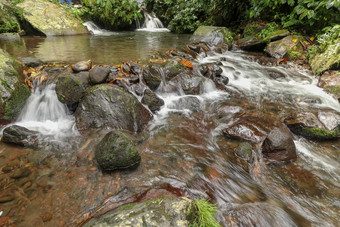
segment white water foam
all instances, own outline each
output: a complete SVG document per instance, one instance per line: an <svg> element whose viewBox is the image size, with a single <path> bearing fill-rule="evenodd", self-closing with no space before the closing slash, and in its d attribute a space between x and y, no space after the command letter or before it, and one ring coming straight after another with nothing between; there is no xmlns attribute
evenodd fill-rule
<svg viewBox="0 0 340 227"><path fill-rule="evenodd" d="M117 34L118 33L113 32L108 30L102 29L93 22L91 21L87 21L89 22L84 22L83 25L87 27L87 29L92 33L90 34L101 36L109 36Z"/></svg>

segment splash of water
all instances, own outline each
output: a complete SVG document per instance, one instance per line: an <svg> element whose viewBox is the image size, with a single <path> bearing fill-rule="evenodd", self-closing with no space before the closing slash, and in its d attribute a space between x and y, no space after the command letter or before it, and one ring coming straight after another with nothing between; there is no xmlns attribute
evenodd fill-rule
<svg viewBox="0 0 340 227"><path fill-rule="evenodd" d="M150 13L144 12L145 21L141 29L136 29L139 31L157 32L170 32L170 30L166 28L164 28L164 26L160 20L156 16L154 13Z"/></svg>
<svg viewBox="0 0 340 227"><path fill-rule="evenodd" d="M101 36L109 36L117 34L118 33L113 32L108 30L102 29L97 25L93 22L91 21L87 21L89 22L84 22L83 25L87 27L87 29L92 33L90 34Z"/></svg>

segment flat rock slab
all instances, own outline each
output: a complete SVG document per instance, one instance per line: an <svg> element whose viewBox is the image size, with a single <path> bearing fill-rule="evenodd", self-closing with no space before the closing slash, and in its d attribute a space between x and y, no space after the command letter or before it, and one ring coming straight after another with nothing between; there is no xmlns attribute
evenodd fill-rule
<svg viewBox="0 0 340 227"><path fill-rule="evenodd" d="M23 10L23 16L25 20L29 23L37 30L48 36L76 35L81 34L89 34L87 28L83 25L75 18L68 12L64 9L48 1L40 0L25 0L25 1L17 5L17 7Z"/></svg>

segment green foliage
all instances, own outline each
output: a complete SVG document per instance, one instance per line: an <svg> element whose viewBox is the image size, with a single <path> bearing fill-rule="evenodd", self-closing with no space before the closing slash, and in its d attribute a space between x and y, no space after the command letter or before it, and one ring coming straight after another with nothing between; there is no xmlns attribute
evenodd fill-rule
<svg viewBox="0 0 340 227"><path fill-rule="evenodd" d="M90 18L96 22L107 27L115 29L122 29L126 28L130 25L137 19L143 18L141 13L137 2L133 0L83 0L83 9L77 11L75 10L76 15L85 17Z"/></svg>
<svg viewBox="0 0 340 227"><path fill-rule="evenodd" d="M323 0L319 1L315 0L250 0L251 6L249 13L250 18L274 19L281 22L284 27L298 26L307 28L305 29L312 30L322 28L328 25L338 22L340 19L340 0Z"/></svg>
<svg viewBox="0 0 340 227"><path fill-rule="evenodd" d="M18 32L19 31L19 27L17 22L16 21L11 19L9 20L1 20L0 18L0 33L14 32Z"/></svg>
<svg viewBox="0 0 340 227"><path fill-rule="evenodd" d="M220 227L220 225L216 220L216 216L215 214L217 210L216 205L217 204L213 204L209 203L206 199L198 199L200 200L195 200L194 205L195 214L193 214L193 219L190 225L190 227Z"/></svg>

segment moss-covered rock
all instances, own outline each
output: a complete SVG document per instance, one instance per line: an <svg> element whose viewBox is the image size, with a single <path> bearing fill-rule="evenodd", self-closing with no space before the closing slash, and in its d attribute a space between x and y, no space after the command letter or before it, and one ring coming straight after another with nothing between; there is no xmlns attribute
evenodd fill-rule
<svg viewBox="0 0 340 227"><path fill-rule="evenodd" d="M79 104L75 113L77 129L84 130L91 128L95 128L108 127L129 130L133 132L140 132L152 118L151 113L139 102L137 98L122 88L115 85L103 84L99 84L87 89L86 93Z"/></svg>
<svg viewBox="0 0 340 227"><path fill-rule="evenodd" d="M100 226L167 226L186 227L190 225L189 217L191 213L195 213L194 208L193 201L187 198L183 197L169 199L171 198L164 198L126 205L112 211L96 219L91 220L85 224L85 227Z"/></svg>
<svg viewBox="0 0 340 227"><path fill-rule="evenodd" d="M327 33L320 38L319 43L320 41L320 46L316 49L317 53L313 55L310 59L310 63L312 70L314 74L320 74L326 71L326 70L335 69L340 69L340 25L336 25Z"/></svg>
<svg viewBox="0 0 340 227"><path fill-rule="evenodd" d="M303 57L302 56L304 52L303 47L300 42L304 40L303 36L293 35L284 38L280 40L269 43L265 51L267 54L277 59L287 58L289 60L295 60L301 57Z"/></svg>
<svg viewBox="0 0 340 227"><path fill-rule="evenodd" d="M8 120L17 118L19 115L31 93L30 89L24 84L16 83L15 88L11 93L11 95L8 100L5 101L5 106L4 111L5 115L5 119L9 119Z"/></svg>
<svg viewBox="0 0 340 227"><path fill-rule="evenodd" d="M9 2L3 0L1 1L0 2L0 33L18 33L20 30L20 26L15 14L16 12L14 6Z"/></svg>
<svg viewBox="0 0 340 227"><path fill-rule="evenodd" d="M68 12L63 8L45 0L25 0L21 3L17 4L17 7L23 11L23 15L24 19L28 22L37 30L48 36L68 35L87 34L89 33L86 27L82 24Z"/></svg>
<svg viewBox="0 0 340 227"><path fill-rule="evenodd" d="M118 131L116 132L109 132L99 143L96 147L95 152L95 157L101 169L105 171L111 171L119 169L123 169L134 168L140 163L141 158L135 147L132 142L123 132Z"/></svg>
<svg viewBox="0 0 340 227"><path fill-rule="evenodd" d="M155 112L160 110L161 106L165 105L164 104L164 100L158 97L155 93L148 89L145 89L144 94L144 96L141 101L142 103L147 105L152 112L155 113Z"/></svg>
<svg viewBox="0 0 340 227"><path fill-rule="evenodd" d="M233 34L229 29L225 27L207 26L200 26L194 33L192 38L193 42L205 42L209 44L210 45L217 45L226 44L229 46L231 46L233 39Z"/></svg>

